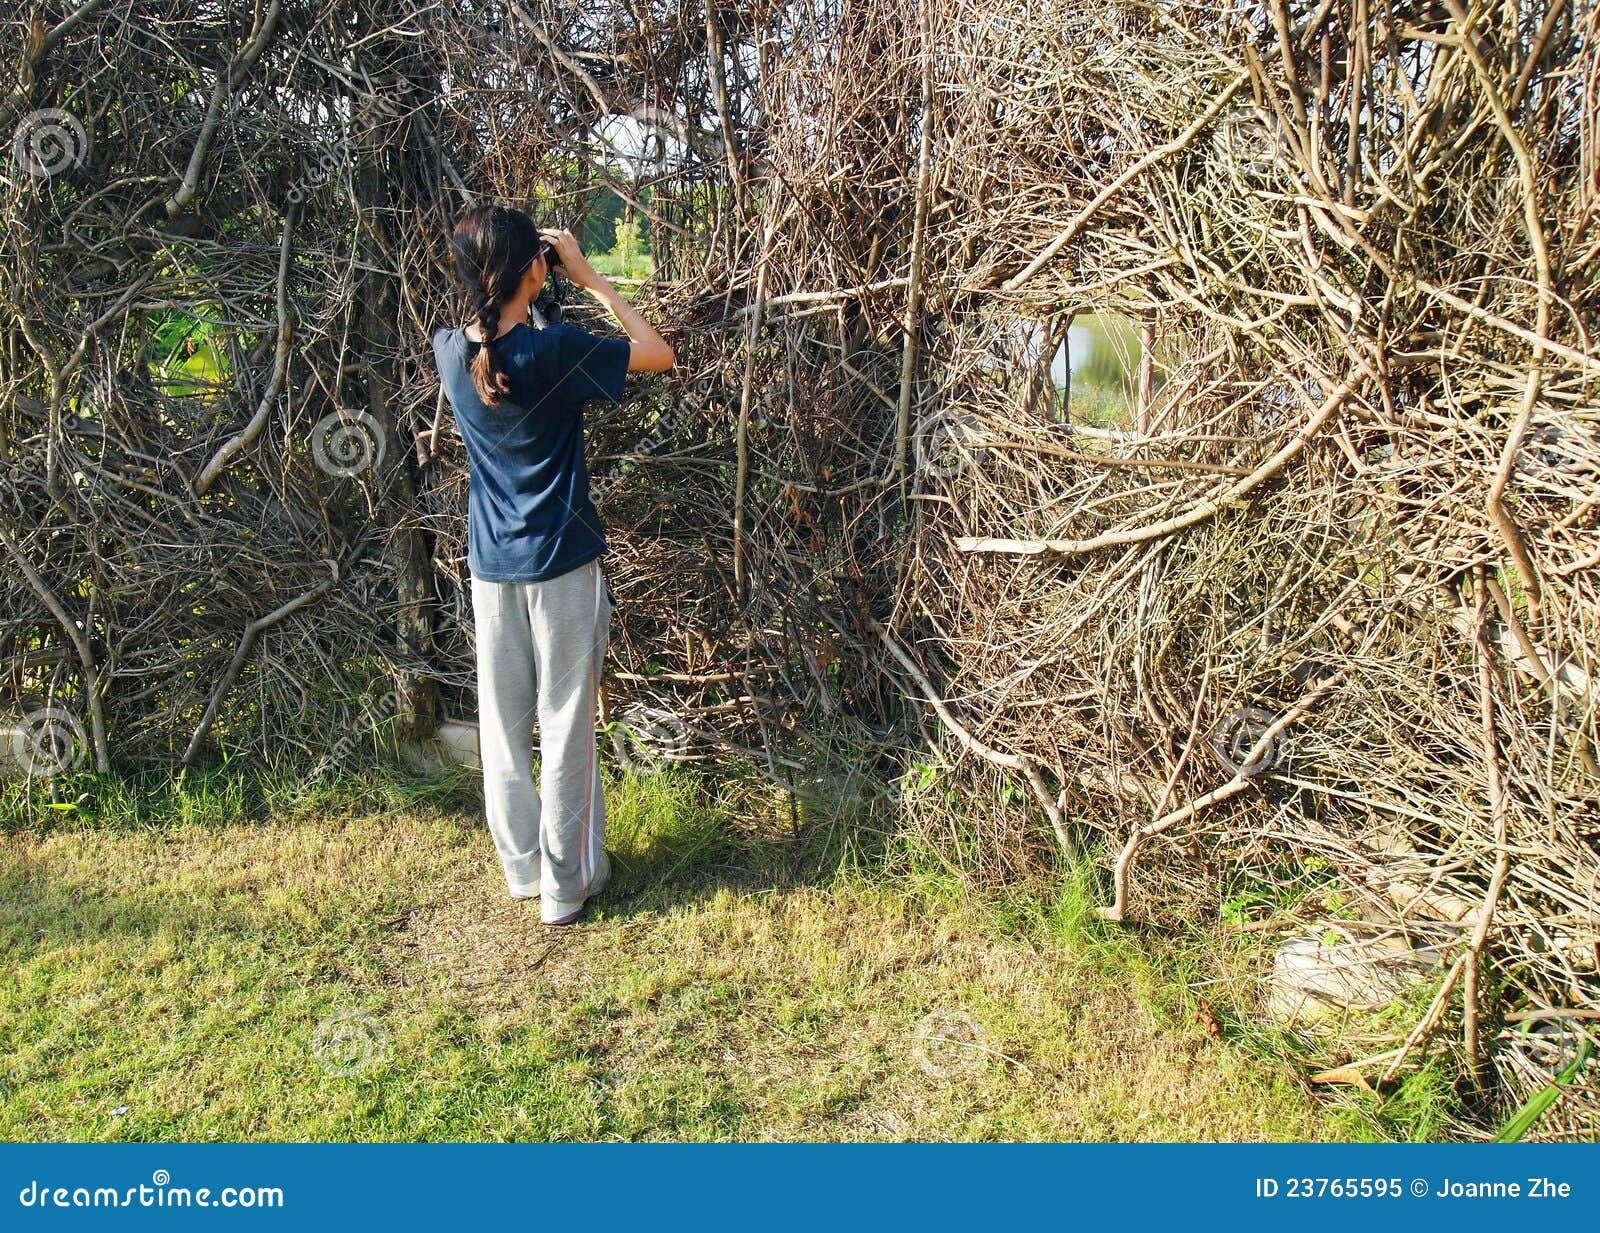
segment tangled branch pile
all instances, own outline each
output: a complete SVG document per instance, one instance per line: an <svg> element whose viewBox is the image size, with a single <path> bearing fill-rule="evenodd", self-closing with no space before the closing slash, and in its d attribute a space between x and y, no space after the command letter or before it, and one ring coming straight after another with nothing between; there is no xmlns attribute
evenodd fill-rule
<svg viewBox="0 0 1600 1233"><path fill-rule="evenodd" d="M656 271L637 296L674 341L680 369L591 420L591 453L620 599L615 686L623 704L678 725L695 757L736 750L796 789L827 795L841 771L903 767L920 730L997 808L983 824L918 796L908 812L978 869L1005 869L1038 843L1109 840L1109 918L1157 910L1169 886L1280 887L1328 869L1350 931L1401 931L1443 957L1442 980L1407 1041L1380 1060L1390 1079L1449 1023L1468 1057L1524 1073L1526 1032L1490 1043L1513 1020L1563 1042L1600 1017L1600 662L1600 349L1588 335L1600 294L1600 77L1595 8L1578 0L1107 0L819 0L688 7L590 0L413 7L383 0L193 5L87 2L6 22L3 54L20 69L2 127L17 134L3 205L0 349L0 659L10 709L70 718L94 762L288 746L314 755L359 720L361 691L387 675L407 735L474 707L464 575L465 458L431 374L428 327L455 318L441 237L469 200L509 200L573 226L613 195L646 227ZM1135 339L1121 401L1083 398L1075 344L1061 391L1051 361L1087 324Z"/></svg>

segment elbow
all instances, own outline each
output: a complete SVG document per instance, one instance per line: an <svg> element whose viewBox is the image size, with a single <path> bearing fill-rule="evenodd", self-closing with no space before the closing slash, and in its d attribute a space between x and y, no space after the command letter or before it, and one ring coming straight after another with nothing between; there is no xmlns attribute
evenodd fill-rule
<svg viewBox="0 0 1600 1233"><path fill-rule="evenodd" d="M629 365L630 371L659 373L671 370L675 364L675 354L670 345L663 342L658 346L643 346L635 343L633 355Z"/></svg>

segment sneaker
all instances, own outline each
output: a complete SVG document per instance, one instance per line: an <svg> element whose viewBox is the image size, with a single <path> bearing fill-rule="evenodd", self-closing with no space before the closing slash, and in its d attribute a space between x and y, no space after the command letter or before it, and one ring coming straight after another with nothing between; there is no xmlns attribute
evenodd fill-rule
<svg viewBox="0 0 1600 1233"><path fill-rule="evenodd" d="M541 873L537 863L531 881L524 883L508 882L508 893L514 900L527 900L539 898Z"/></svg>
<svg viewBox="0 0 1600 1233"><path fill-rule="evenodd" d="M580 918L588 902L603 891L609 883L611 872L611 862L608 853L602 850L600 867L591 881L587 896L574 907L553 900L545 901L541 917L542 923L555 926L571 925Z"/></svg>

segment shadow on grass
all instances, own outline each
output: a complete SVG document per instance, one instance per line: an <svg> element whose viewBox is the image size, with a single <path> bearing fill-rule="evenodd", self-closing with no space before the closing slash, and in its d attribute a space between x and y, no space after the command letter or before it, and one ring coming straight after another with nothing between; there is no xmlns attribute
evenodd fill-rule
<svg viewBox="0 0 1600 1233"><path fill-rule="evenodd" d="M595 902L596 918L622 918L669 913L704 903L725 891L748 894L782 892L828 884L844 861L872 862L881 855L888 836L871 822L872 806L862 801L830 801L817 796L800 796L750 782L706 777L681 767L646 774L625 772L607 782L607 848L613 859L613 883Z"/></svg>
<svg viewBox="0 0 1600 1233"><path fill-rule="evenodd" d="M185 833L292 825L304 820L420 811L464 825L483 858L492 861L492 845L484 823L480 773L459 769L421 776L396 763L373 762L354 775L338 771L312 776L287 768L224 763L187 770L152 767L60 776L54 784L0 784L6 807L0 837L15 838L0 876L0 939L18 960L62 941L157 934L168 931L214 932L249 928L244 916L229 909L226 894L138 885L112 893L86 874L67 880L27 849L43 837L69 836L88 846L112 836L155 832L176 841ZM710 900L723 891L763 893L824 884L845 860L872 863L885 837L862 819L872 805L845 793L837 798L791 794L752 773L708 774L689 767L669 766L651 773L606 769L607 847L613 857L613 884L593 903L595 919L668 913Z"/></svg>

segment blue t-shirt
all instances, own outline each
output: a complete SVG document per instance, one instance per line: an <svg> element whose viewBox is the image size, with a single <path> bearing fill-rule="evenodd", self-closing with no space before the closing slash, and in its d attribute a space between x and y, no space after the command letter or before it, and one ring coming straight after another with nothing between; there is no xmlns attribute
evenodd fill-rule
<svg viewBox="0 0 1600 1233"><path fill-rule="evenodd" d="M631 347L629 339L596 335L564 323L540 329L521 322L495 340L500 362L511 384L498 406L487 406L477 394L469 369L478 347L460 327L440 327L432 334L435 356L444 391L454 411L469 458L468 563L472 577L493 582L539 582L568 572L601 555L606 547L602 526L592 499L584 454L583 403L597 397L619 402L623 394Z"/></svg>

